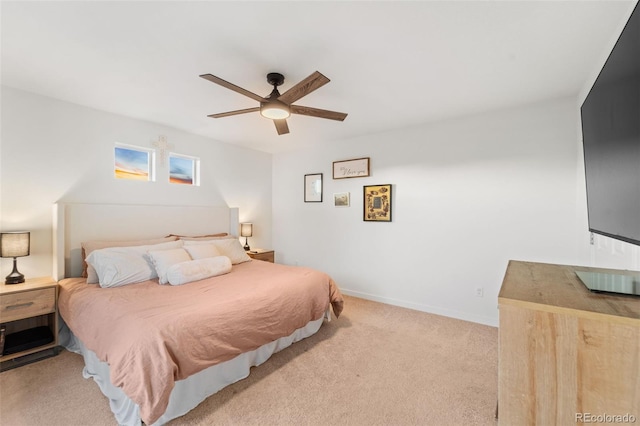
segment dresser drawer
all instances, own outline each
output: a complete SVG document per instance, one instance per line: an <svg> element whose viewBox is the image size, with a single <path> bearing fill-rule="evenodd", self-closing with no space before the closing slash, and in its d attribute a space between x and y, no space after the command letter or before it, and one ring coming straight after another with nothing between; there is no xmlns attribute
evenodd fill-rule
<svg viewBox="0 0 640 426"><path fill-rule="evenodd" d="M0 322L4 323L30 317L41 315L55 311L55 294L56 288L48 288L0 295Z"/></svg>

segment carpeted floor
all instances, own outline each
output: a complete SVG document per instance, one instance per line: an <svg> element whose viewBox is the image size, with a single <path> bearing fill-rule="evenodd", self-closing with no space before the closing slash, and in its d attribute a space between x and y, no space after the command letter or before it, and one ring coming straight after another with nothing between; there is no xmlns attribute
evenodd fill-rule
<svg viewBox="0 0 640 426"><path fill-rule="evenodd" d="M497 397L497 365L498 333L496 328L345 296L345 311L341 317L323 325L318 333L276 354L264 364L254 369L249 377L213 395L185 416L170 422L171 425L444 425L496 425L494 417ZM0 426L40 425L47 426L116 425L108 403L93 381L84 379L81 374L83 363L79 355L64 351L59 356L0 373Z"/></svg>

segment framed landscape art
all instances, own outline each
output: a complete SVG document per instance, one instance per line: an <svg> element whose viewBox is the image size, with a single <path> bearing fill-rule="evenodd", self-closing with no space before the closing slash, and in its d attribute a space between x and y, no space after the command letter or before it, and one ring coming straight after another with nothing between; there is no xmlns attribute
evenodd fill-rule
<svg viewBox="0 0 640 426"><path fill-rule="evenodd" d="M334 193L334 206L337 207L349 207L350 203L350 193L348 192L345 192L341 193Z"/></svg>

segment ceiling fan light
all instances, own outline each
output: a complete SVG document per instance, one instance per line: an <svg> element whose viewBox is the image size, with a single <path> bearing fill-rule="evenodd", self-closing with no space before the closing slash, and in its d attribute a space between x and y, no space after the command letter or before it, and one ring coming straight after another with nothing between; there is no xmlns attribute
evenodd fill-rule
<svg viewBox="0 0 640 426"><path fill-rule="evenodd" d="M260 110L260 114L264 117L270 119L285 119L290 116L290 112L289 108L285 105L281 103L262 103Z"/></svg>

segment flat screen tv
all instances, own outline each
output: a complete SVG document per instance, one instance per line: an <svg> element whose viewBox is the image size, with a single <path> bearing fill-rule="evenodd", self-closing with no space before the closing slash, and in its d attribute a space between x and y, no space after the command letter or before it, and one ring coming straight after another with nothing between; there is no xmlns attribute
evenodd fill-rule
<svg viewBox="0 0 640 426"><path fill-rule="evenodd" d="M640 245L640 10L637 4L635 8L584 102L581 106L581 110L589 231L636 245Z"/></svg>

